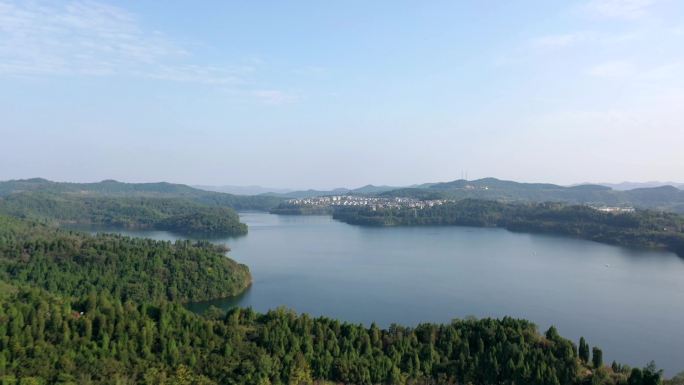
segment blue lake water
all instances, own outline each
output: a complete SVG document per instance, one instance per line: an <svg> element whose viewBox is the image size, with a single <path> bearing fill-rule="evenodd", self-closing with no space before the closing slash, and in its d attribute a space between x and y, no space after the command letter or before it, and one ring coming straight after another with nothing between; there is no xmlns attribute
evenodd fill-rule
<svg viewBox="0 0 684 385"><path fill-rule="evenodd" d="M590 344L601 346L606 362L614 360L634 366L643 366L652 359L670 376L684 369L684 260L671 253L632 250L569 238L515 233L504 230L461 227L423 227L371 228L348 225L324 216L281 216L262 213L241 213L242 220L249 225L249 234L243 237L213 240L231 247L230 257L251 267L254 284L244 295L237 298L187 305L198 312L212 304L223 308L249 305L259 312L282 306L298 311L359 323L387 326L392 323L412 325L422 322L449 322L452 318L512 316L532 320L542 331L554 324L562 335L576 341L583 335ZM172 233L153 231L119 231L125 234L166 240L180 238Z"/></svg>

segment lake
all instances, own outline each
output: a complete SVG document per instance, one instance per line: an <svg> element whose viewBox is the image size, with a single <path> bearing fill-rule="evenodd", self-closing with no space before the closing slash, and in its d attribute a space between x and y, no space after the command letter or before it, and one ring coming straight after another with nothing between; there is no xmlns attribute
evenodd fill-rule
<svg viewBox="0 0 684 385"><path fill-rule="evenodd" d="M264 213L241 213L242 221L249 225L249 234L239 238L214 240L231 247L230 257L251 267L254 284L242 297L187 305L192 310L201 311L211 305L226 308L233 306L250 306L261 312L281 305L302 312L359 323L387 326L393 323L415 325L421 322L448 322L453 318L510 316L532 320L542 331L554 324L562 335L577 342L580 336L603 349L605 362L615 361L642 367L652 359L670 376L684 369L684 260L671 253L632 250L564 237L515 233L506 230L462 227L421 227L371 228L348 225L324 216L281 216ZM151 231L119 231L124 234L169 240L181 237L167 232Z"/></svg>

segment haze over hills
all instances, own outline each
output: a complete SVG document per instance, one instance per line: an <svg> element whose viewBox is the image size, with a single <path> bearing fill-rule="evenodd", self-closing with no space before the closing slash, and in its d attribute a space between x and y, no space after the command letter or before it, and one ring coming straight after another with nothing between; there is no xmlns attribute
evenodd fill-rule
<svg viewBox="0 0 684 385"><path fill-rule="evenodd" d="M671 186L675 187L679 189L684 189L684 183L672 182L661 182L657 181L641 182L630 182L627 181L619 183L598 183L601 185L613 188L613 189L623 191L635 189L640 188L649 188L667 186Z"/></svg>
<svg viewBox="0 0 684 385"><path fill-rule="evenodd" d="M84 196L183 198L197 203L230 207L239 210L267 210L278 205L284 199L293 199L342 194L425 199L450 199L455 200L468 198L477 199L497 200L506 202L519 201L539 202L552 201L580 204L619 206L631 206L684 213L684 191L673 186L646 187L627 190L620 190L598 184L585 184L573 186L563 186L546 183L526 183L489 178L473 180L460 179L448 182L427 183L405 187L367 185L353 189L341 188L330 190L304 190L279 193L268 192L255 195L238 195L195 188L187 185L163 182L149 183L125 183L112 180L106 180L95 183L77 183L55 182L40 178L0 182L0 197L12 194L27 192L43 192Z"/></svg>
<svg viewBox="0 0 684 385"><path fill-rule="evenodd" d="M361 194L366 195L377 194L398 189L401 187L387 186L377 186L369 184L361 187L352 189L346 188L338 188L330 190L317 190L313 189L293 191L278 194L266 193L268 195L272 195L287 198L305 198L318 196L348 194Z"/></svg>
<svg viewBox="0 0 684 385"><path fill-rule="evenodd" d="M523 183L501 180L494 178L485 178L473 181L459 180L442 183L437 183L385 192L379 195L386 196L403 196L424 199L462 199L466 198L485 199L505 201L528 201L532 202L549 201L554 201L578 204L586 204L620 206L630 206L678 212L684 212L684 191L671 186L666 186L619 191L606 186L589 184L568 187L551 184L539 183Z"/></svg>
<svg viewBox="0 0 684 385"><path fill-rule="evenodd" d="M374 194L401 188L396 186L377 186L369 184L358 188L338 188L327 190L310 189L302 190L298 190L283 188L276 188L264 187L256 185L248 186L234 186L230 185L220 186L199 185L191 186L197 189L208 191L226 193L236 195L265 195L290 199L299 198L304 198L328 195L349 194Z"/></svg>
<svg viewBox="0 0 684 385"><path fill-rule="evenodd" d="M270 187L265 187L257 185L244 186L232 185L217 186L205 185L194 185L193 188L209 191L220 192L237 195L269 195L287 198L303 198L317 196L340 194L375 194L406 189L448 189L452 187L464 187L468 184L477 185L496 184L500 185L506 181L495 178L483 178L475 180L460 179L447 182L433 182L402 186L375 185L371 184L356 188L350 188L342 187L328 190L314 189L298 189ZM567 186L543 183L510 182L509 186L521 187L526 186L533 189L542 187L556 189L566 188L585 189L599 189L604 186L617 191L626 191L638 189L672 186L680 190L684 189L684 183L672 182L649 181L645 182L597 183L580 183Z"/></svg>
<svg viewBox="0 0 684 385"><path fill-rule="evenodd" d="M286 194L293 191L293 189L284 188L266 187L255 185L244 186L230 185L213 186L209 185L194 185L191 187L198 189L209 191L226 193L236 195L249 195L272 194Z"/></svg>
<svg viewBox="0 0 684 385"><path fill-rule="evenodd" d="M607 186L596 184L585 184L573 186L563 186L545 183L524 183L493 178L484 178L476 180L461 179L448 182L426 183L409 187L369 186L351 190L339 189L326 191L314 190L300 191L277 195L284 198L306 198L318 196L345 194L422 199L447 199L456 200L469 198L476 199L496 200L506 202L522 201L535 202L555 201L568 203L615 206L629 206L684 213L684 191L672 186L664 186L626 190L617 190Z"/></svg>

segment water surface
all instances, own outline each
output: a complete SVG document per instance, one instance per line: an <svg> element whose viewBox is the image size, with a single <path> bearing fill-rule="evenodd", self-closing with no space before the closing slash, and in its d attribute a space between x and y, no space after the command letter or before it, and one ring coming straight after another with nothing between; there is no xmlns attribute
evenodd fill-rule
<svg viewBox="0 0 684 385"><path fill-rule="evenodd" d="M188 305L192 310L201 311L211 305L227 308L231 306L250 306L259 312L285 305L293 310L359 323L387 326L392 323L415 325L421 322L449 322L452 318L512 316L532 320L543 330L554 324L563 336L577 340L584 335L590 344L601 346L606 362L613 360L641 367L652 359L671 376L684 368L684 260L671 253L636 251L571 238L513 233L505 230L461 227L423 227L371 228L348 225L324 216L281 216L262 213L241 213L241 219L249 225L249 234L241 238L213 240L230 246L230 257L249 266L255 282L245 294L238 298ZM136 231L122 233L159 239L180 238L168 232Z"/></svg>

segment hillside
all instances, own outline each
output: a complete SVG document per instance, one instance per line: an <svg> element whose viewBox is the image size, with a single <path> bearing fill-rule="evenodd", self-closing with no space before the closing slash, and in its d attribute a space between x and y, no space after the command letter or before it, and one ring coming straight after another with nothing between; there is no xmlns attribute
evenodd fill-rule
<svg viewBox="0 0 684 385"><path fill-rule="evenodd" d="M242 196L197 189L186 185L163 182L153 183L127 183L109 180L93 183L77 183L55 182L40 178L13 180L0 182L0 197L23 192L40 192L56 194L66 194L74 196L125 197L183 198L198 203L210 205L229 207L238 210L267 210L277 205L282 199L271 196Z"/></svg>
<svg viewBox="0 0 684 385"><path fill-rule="evenodd" d="M460 180L449 182L427 184L411 188L398 189L382 192L377 195L388 197L405 197L421 199L464 199L468 198L494 200L509 202L544 202L551 201L578 204L589 204L615 206L630 206L684 213L684 191L671 186L665 186L650 188L645 188L623 191L614 190L609 187L598 185L583 185L568 187L551 184L537 183L524 183L501 180L494 178L486 178L472 181Z"/></svg>
<svg viewBox="0 0 684 385"><path fill-rule="evenodd" d="M51 193L40 191L13 193L0 198L0 213L13 216L64 225L92 225L110 227L167 230L186 235L220 236L243 235L247 233L247 226L239 221L239 217L235 211L228 207L207 205L181 198L104 196L94 194L82 195L67 193Z"/></svg>
<svg viewBox="0 0 684 385"><path fill-rule="evenodd" d="M3 383L11 383L18 378L33 381L20 384L180 384L285 384L312 385L314 380L351 384L430 384L479 383L580 384L584 378L591 378L582 368L572 342L560 337L553 328L541 336L533 324L523 320L509 319L458 320L446 325L425 324L414 328L395 326L387 330L344 323L324 318L312 318L282 310L257 314L248 309L235 309L224 315L219 313L204 317L192 314L177 304L158 304L123 302L105 293L97 298L66 298L47 294L39 290L19 289L0 298L0 312L8 326L0 328L0 337L7 342L1 345ZM594 372L595 383L614 384L617 380L626 381L630 374L626 369L602 367Z"/></svg>
<svg viewBox="0 0 684 385"><path fill-rule="evenodd" d="M54 182L39 178L0 182L0 212L9 215L64 224L98 225L131 228L143 228L173 231L184 235L220 236L241 235L247 232L247 226L242 224L234 210L267 210L278 205L283 199L270 196L241 196L202 190L183 185L163 182L155 183L124 183L110 180L94 183L76 183Z"/></svg>
<svg viewBox="0 0 684 385"><path fill-rule="evenodd" d="M224 256L225 249L206 242L178 241L174 243L133 238L107 234L92 236L82 233L63 230L33 222L0 216L0 280L43 288L52 292L70 296L84 296L107 292L123 300L170 300L182 302L212 299L235 295L243 291L252 281L248 268Z"/></svg>

